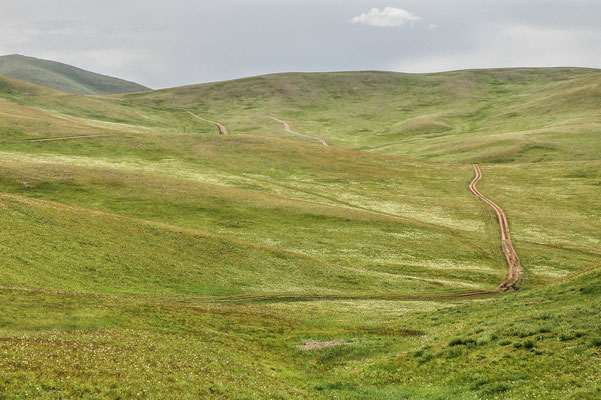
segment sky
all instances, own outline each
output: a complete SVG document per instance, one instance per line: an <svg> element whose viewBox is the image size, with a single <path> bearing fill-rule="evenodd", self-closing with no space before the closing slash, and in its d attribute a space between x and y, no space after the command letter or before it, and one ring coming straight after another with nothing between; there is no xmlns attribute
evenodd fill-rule
<svg viewBox="0 0 601 400"><path fill-rule="evenodd" d="M0 0L0 54L20 54L59 61L93 71L134 81L153 88L163 88L278 72L304 71L381 70L417 73L480 68L532 66L575 66L601 68L601 0L399 0L375 1L353 0L8 0Z"/></svg>

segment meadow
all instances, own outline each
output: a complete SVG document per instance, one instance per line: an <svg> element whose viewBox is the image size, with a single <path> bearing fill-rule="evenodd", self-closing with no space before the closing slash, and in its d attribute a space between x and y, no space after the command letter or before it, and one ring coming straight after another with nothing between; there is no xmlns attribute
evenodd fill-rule
<svg viewBox="0 0 601 400"><path fill-rule="evenodd" d="M583 69L512 69L413 75L375 72L277 75L117 96L76 96L0 76L0 308L0 398L374 398L459 399L488 398L595 399L601 395L599 305L601 263L600 130L601 72ZM479 163L485 176L477 187L505 209L524 272L519 291L496 292L507 271L501 249L498 224L491 209L466 189L473 176L471 163ZM324 139L330 146L286 132L271 116L287 120L296 131ZM219 135L216 127L193 117L184 110L226 125L229 135ZM310 340L340 344L313 350L298 348Z"/></svg>

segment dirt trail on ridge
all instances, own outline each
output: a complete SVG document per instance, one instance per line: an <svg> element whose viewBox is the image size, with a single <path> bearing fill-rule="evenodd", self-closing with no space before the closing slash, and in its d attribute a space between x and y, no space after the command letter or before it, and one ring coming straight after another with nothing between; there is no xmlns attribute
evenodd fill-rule
<svg viewBox="0 0 601 400"><path fill-rule="evenodd" d="M221 123L205 119L197 115L186 109L182 109L192 116L198 119L211 124L215 125L218 129L220 134L223 135L228 135L228 133L227 128L223 125Z"/></svg>
<svg viewBox="0 0 601 400"><path fill-rule="evenodd" d="M164 109L169 110L173 110L184 111L186 112L195 118L208 123L215 125L218 129L219 133L222 135L228 135L228 131L226 127L221 123L205 119L193 113L189 110L184 108L170 107L164 107ZM102 99L120 102L122 103L135 105L136 104L126 100L99 95L89 95L89 97Z"/></svg>
<svg viewBox="0 0 601 400"><path fill-rule="evenodd" d="M508 274L504 281L499 285L499 289L506 291L512 289L517 289L516 285L521 277L523 270L516 252L513 246L510 234L507 215L501 207L480 193L476 186L482 177L482 173L478 165L473 165L475 176L469 185L469 190L479 198L490 206L495 211L500 227L502 248L508 267Z"/></svg>
<svg viewBox="0 0 601 400"><path fill-rule="evenodd" d="M316 140L320 142L323 146L328 147L329 147L327 143L322 139L318 137L308 135L299 133L292 130L288 122L279 119L274 117L269 116L268 118L283 124L284 126L285 131L289 132L289 133L308 138Z"/></svg>

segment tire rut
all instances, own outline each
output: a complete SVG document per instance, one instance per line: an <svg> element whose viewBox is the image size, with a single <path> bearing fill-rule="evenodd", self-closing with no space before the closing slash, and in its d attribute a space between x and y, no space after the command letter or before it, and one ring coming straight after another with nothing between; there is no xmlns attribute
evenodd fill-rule
<svg viewBox="0 0 601 400"><path fill-rule="evenodd" d="M189 110L185 109L180 109L184 111L185 111L193 117L205 122L215 125L218 129L220 135L228 135L228 131L226 127L222 124L221 123L205 119L193 113Z"/></svg>
<svg viewBox="0 0 601 400"><path fill-rule="evenodd" d="M269 118L280 123L284 125L284 130L289 133L300 136L308 138L319 141L324 147L329 147L329 145L322 139L318 137L299 133L291 129L290 124L287 122L277 118L271 116L267 117Z"/></svg>
<svg viewBox="0 0 601 400"><path fill-rule="evenodd" d="M91 135L82 135L65 137L47 138L42 138L28 139L25 141L30 142L39 142L54 141L67 140L78 139L89 138L102 137L106 137L110 135L100 134L93 134Z"/></svg>
<svg viewBox="0 0 601 400"><path fill-rule="evenodd" d="M491 207L495 211L500 228L502 249L508 266L508 274L504 281L499 285L499 289L505 291L513 289L517 289L517 284L521 277L523 272L522 266L512 243L507 216L503 209L497 204L479 192L476 186L483 176L479 165L473 165L475 175L469 186L469 190L475 195Z"/></svg>

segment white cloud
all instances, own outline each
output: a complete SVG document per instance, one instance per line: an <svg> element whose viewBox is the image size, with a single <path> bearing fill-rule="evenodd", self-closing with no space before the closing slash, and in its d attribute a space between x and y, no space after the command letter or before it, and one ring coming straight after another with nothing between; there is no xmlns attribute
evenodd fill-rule
<svg viewBox="0 0 601 400"><path fill-rule="evenodd" d="M410 23L411 27L417 21L421 19L419 17L403 9L391 7L387 7L381 10L377 8L373 8L367 12L355 17L350 21L353 23L359 23L379 27L400 27Z"/></svg>

